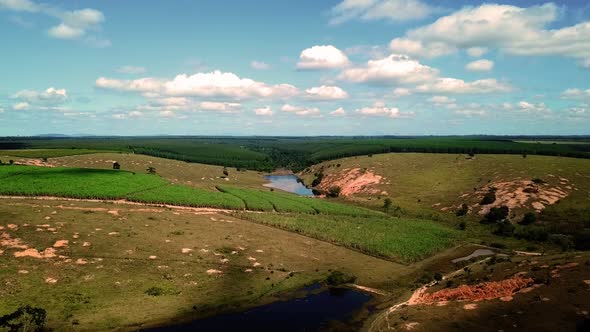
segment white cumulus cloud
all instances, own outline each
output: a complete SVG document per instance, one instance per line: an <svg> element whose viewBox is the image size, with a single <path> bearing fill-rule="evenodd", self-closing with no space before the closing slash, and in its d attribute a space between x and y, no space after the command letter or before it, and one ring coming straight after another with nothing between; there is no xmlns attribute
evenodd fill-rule
<svg viewBox="0 0 590 332"><path fill-rule="evenodd" d="M26 102L20 102L16 104L11 107L15 110L26 110L30 109L30 104Z"/></svg>
<svg viewBox="0 0 590 332"><path fill-rule="evenodd" d="M199 108L203 110L214 111L228 113L233 113L238 111L242 108L240 103L218 102L212 102L208 101L206 102L202 102L199 104Z"/></svg>
<svg viewBox="0 0 590 332"><path fill-rule="evenodd" d="M297 69L308 70L318 70L342 68L348 66L350 62L346 54L337 48L331 45L317 45L303 50L300 55L300 60L297 64Z"/></svg>
<svg viewBox="0 0 590 332"><path fill-rule="evenodd" d="M441 43L459 49L466 49L471 56L481 56L489 48L495 48L509 54L525 56L535 56L556 55L570 57L579 60L582 65L590 60L590 22L586 21L570 26L553 29L547 28L559 19L561 9L552 3L527 7L521 7L509 5L485 4L475 7L466 7L451 14L437 19L434 23L408 31L405 38L426 44L435 43Z"/></svg>
<svg viewBox="0 0 590 332"><path fill-rule="evenodd" d="M478 94L499 93L512 91L512 87L510 85L500 82L495 79L485 79L469 82L465 82L464 80L452 78L439 78L437 80L420 85L416 87L416 91L424 93L437 93L460 94Z"/></svg>
<svg viewBox="0 0 590 332"><path fill-rule="evenodd" d="M572 89L568 89L564 91L560 96L564 99L590 99L590 89L585 90L574 88Z"/></svg>
<svg viewBox="0 0 590 332"><path fill-rule="evenodd" d="M270 106L264 106L266 107L256 108L255 110L255 114L259 116L272 116L273 114L272 110Z"/></svg>
<svg viewBox="0 0 590 332"><path fill-rule="evenodd" d="M395 38L390 42L389 47L392 52L419 58L432 58L454 53L456 52L456 48L447 44L440 42L432 42L424 44L422 41L405 38Z"/></svg>
<svg viewBox="0 0 590 332"><path fill-rule="evenodd" d="M66 89L57 89L53 87L50 87L43 91L27 90L22 90L18 92L12 96L13 99L17 99L29 104L40 105L54 105L61 104L67 101L68 97Z"/></svg>
<svg viewBox="0 0 590 332"><path fill-rule="evenodd" d="M375 102L372 106L360 108L355 110L356 113L366 116L385 116L393 118L398 118L403 116L399 109L395 107L388 107L382 102Z"/></svg>
<svg viewBox="0 0 590 332"><path fill-rule="evenodd" d="M151 78L142 78L134 80L121 80L102 77L98 78L95 83L97 87L105 89L123 91L145 93L153 95L182 96L219 97L226 97L236 99L261 98L269 98L274 97L281 98L293 96L299 93L297 88L289 84L283 84L271 85L246 78L241 78L233 73L217 71L206 73L199 73L191 75L181 74L170 80Z"/></svg>
<svg viewBox="0 0 590 332"><path fill-rule="evenodd" d="M490 60L484 59L479 59L481 60L476 60L469 63L465 66L466 69L470 71L490 71L492 70L494 66L494 62Z"/></svg>
<svg viewBox="0 0 590 332"><path fill-rule="evenodd" d="M318 87L313 87L305 90L306 94L309 99L320 100L334 100L345 99L349 97L348 93L339 87L335 86L329 86L323 85Z"/></svg>
<svg viewBox="0 0 590 332"><path fill-rule="evenodd" d="M368 61L366 66L350 68L346 69L339 75L339 79L357 83L375 83L380 84L413 83L429 81L437 77L439 73L437 69L421 64L419 61L412 59L405 55L399 55L393 54L385 58Z"/></svg>
<svg viewBox="0 0 590 332"><path fill-rule="evenodd" d="M282 111L285 112L293 113L299 116L317 116L321 115L320 110L317 108L311 108L300 106L296 106L288 104L284 104L281 108Z"/></svg>

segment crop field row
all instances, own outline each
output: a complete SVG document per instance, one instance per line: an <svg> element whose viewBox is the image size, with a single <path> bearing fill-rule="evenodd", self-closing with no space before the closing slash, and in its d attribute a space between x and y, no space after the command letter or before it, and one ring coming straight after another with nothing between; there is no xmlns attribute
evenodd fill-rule
<svg viewBox="0 0 590 332"><path fill-rule="evenodd" d="M454 241L457 235L456 231L431 221L416 219L401 219L382 217L374 217L368 218L344 216L334 216L291 214L267 214L241 213L239 217L252 221L277 227L348 247L373 255L395 259L406 263L415 262L434 253L443 248L450 246Z"/></svg>
<svg viewBox="0 0 590 332"><path fill-rule="evenodd" d="M214 207L238 210L246 208L244 201L234 196L222 193L178 185L169 184L164 186L159 187L126 195L125 197L129 200L140 202L160 204L169 204L198 207Z"/></svg>
<svg viewBox="0 0 590 332"><path fill-rule="evenodd" d="M291 212L315 214L313 213L336 215L365 216L380 216L381 214L375 211L348 205L336 203L314 198L297 196L289 194L276 192L269 192L245 189L227 186L217 186L220 191L231 194L244 200L248 210L263 211Z"/></svg>
<svg viewBox="0 0 590 332"><path fill-rule="evenodd" d="M270 192L226 186L220 186L218 192L181 185L170 184L159 176L131 172L100 169L74 168L55 167L55 168L13 165L0 166L0 194L9 195L40 196L55 196L86 199L126 199L139 202L201 207L209 207L240 210L245 209L261 211L269 211L362 216L367 215L381 215L371 210L310 198L306 198L284 193Z"/></svg>

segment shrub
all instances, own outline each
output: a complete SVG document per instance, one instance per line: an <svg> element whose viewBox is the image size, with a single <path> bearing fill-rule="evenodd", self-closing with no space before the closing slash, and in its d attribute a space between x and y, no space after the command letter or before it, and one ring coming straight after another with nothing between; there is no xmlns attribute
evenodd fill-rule
<svg viewBox="0 0 590 332"><path fill-rule="evenodd" d="M504 206L500 206L502 207L492 207L489 212L488 212L481 221L482 224L498 223L497 222L505 220L508 217L509 211L508 207Z"/></svg>
<svg viewBox="0 0 590 332"><path fill-rule="evenodd" d="M491 242L489 246L495 248L501 249L505 249L508 247L505 244L496 242L493 242L492 244Z"/></svg>
<svg viewBox="0 0 590 332"><path fill-rule="evenodd" d="M460 207L456 212L456 216L465 216L467 213L469 209L467 204L463 203Z"/></svg>
<svg viewBox="0 0 590 332"><path fill-rule="evenodd" d="M443 278L443 277L442 273L438 272L437 271L434 275L434 279L437 281L441 281Z"/></svg>
<svg viewBox="0 0 590 332"><path fill-rule="evenodd" d="M550 242L558 246L564 251L570 250L574 248L574 243L571 236L560 234L550 234L549 237Z"/></svg>
<svg viewBox="0 0 590 332"><path fill-rule="evenodd" d="M514 233L515 227L515 226L511 224L509 220L504 220L504 221L498 224L496 229L493 233L496 235L503 236L510 236Z"/></svg>
<svg viewBox="0 0 590 332"><path fill-rule="evenodd" d="M481 202L480 201L480 205L488 205L493 203L496 201L496 197L495 190L490 190L489 192L485 194Z"/></svg>
<svg viewBox="0 0 590 332"><path fill-rule="evenodd" d="M519 224L524 225L529 225L535 222L536 222L537 218L536 214L532 212L526 212Z"/></svg>
<svg viewBox="0 0 590 332"><path fill-rule="evenodd" d="M386 211L388 211L392 205L393 202L392 201L390 198L386 198L383 202L383 209Z"/></svg>
<svg viewBox="0 0 590 332"><path fill-rule="evenodd" d="M341 188L337 186L332 186L328 191L327 195L330 197L337 197L339 196L341 192Z"/></svg>
<svg viewBox="0 0 590 332"><path fill-rule="evenodd" d="M162 288L158 287L149 287L145 292L145 294L152 296L159 296L163 294L164 292L164 290Z"/></svg>
<svg viewBox="0 0 590 332"><path fill-rule="evenodd" d="M463 221L459 223L457 227L459 228L457 229L464 230L466 229L466 223L467 222Z"/></svg>
<svg viewBox="0 0 590 332"><path fill-rule="evenodd" d="M543 184L547 183L543 180L539 178L536 178L532 179L532 182L536 184Z"/></svg>
<svg viewBox="0 0 590 332"><path fill-rule="evenodd" d="M352 275L339 271L332 271L328 277L326 279L327 284L332 286L336 286L348 283L353 283L356 279L356 277Z"/></svg>
<svg viewBox="0 0 590 332"><path fill-rule="evenodd" d="M44 327L46 318L46 311L41 308L37 308L27 305L23 307L19 307L15 312L0 317L0 328L5 328L9 331L15 331L38 332L44 331Z"/></svg>
<svg viewBox="0 0 590 332"><path fill-rule="evenodd" d="M535 227L531 226L526 228L520 227L515 230L514 234L515 238L528 240L530 241L543 242L547 240L549 236L548 232L544 228L540 227Z"/></svg>
<svg viewBox="0 0 590 332"><path fill-rule="evenodd" d="M321 182L322 181L324 176L323 172L320 172L315 174L315 179L312 181L311 186L314 187L318 186Z"/></svg>
<svg viewBox="0 0 590 332"><path fill-rule="evenodd" d="M580 250L590 250L590 230L588 229L584 229L583 231L577 232L573 235L573 240L575 249Z"/></svg>

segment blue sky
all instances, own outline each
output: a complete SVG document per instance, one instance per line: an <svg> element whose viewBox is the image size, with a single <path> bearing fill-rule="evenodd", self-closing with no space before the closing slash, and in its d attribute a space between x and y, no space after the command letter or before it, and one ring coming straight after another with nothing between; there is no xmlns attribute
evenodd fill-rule
<svg viewBox="0 0 590 332"><path fill-rule="evenodd" d="M315 135L590 134L590 4L586 1L499 1L495 2L406 0L262 1L72 1L0 0L0 38L3 47L0 57L0 135L33 135L42 133L140 135L167 134L194 135Z"/></svg>

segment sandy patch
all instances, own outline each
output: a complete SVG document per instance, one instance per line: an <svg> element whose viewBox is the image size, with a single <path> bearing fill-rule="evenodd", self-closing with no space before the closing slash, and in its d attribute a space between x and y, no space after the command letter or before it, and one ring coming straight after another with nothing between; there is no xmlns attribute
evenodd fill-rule
<svg viewBox="0 0 590 332"><path fill-rule="evenodd" d="M14 256L18 258L23 257L29 257L43 259L56 257L55 249L51 248L47 248L42 252L40 252L36 249L30 248L23 251L19 251L14 253Z"/></svg>
<svg viewBox="0 0 590 332"><path fill-rule="evenodd" d="M157 259L157 256L153 255L152 255L148 257L149 259L153 260Z"/></svg>
<svg viewBox="0 0 590 332"><path fill-rule="evenodd" d="M187 248L183 248L182 247L181 252L185 254L188 253L192 252L193 250L194 249Z"/></svg>
<svg viewBox="0 0 590 332"><path fill-rule="evenodd" d="M118 236L121 234L118 232L109 232L108 235L113 236Z"/></svg>
<svg viewBox="0 0 590 332"><path fill-rule="evenodd" d="M205 272L210 275L215 275L222 274L223 272L219 270L214 269L210 269Z"/></svg>
<svg viewBox="0 0 590 332"><path fill-rule="evenodd" d="M20 249L26 249L29 247L24 243L23 243L21 239L17 238L11 238L10 234L4 232L0 234L0 246L7 248Z"/></svg>
<svg viewBox="0 0 590 332"><path fill-rule="evenodd" d="M14 224L8 224L7 227L8 229L13 230L18 230L18 225Z"/></svg>
<svg viewBox="0 0 590 332"><path fill-rule="evenodd" d="M108 210L107 213L112 215L115 216L119 216L119 211L117 210Z"/></svg>
<svg viewBox="0 0 590 332"><path fill-rule="evenodd" d="M19 270L18 273L21 274L27 274L30 272L27 270Z"/></svg>
<svg viewBox="0 0 590 332"><path fill-rule="evenodd" d="M559 187L554 187L549 184L537 184L530 180L514 180L516 181L493 182L482 187L473 193L466 195L464 194L460 197L477 203L471 207L482 216L489 212L491 208L495 207L506 206L511 210L516 209L526 209L533 210L540 212L548 206L554 204L569 195L568 189L563 189ZM492 204L484 205L479 205L484 195L495 189L496 200ZM444 207L448 210L456 210L456 207Z"/></svg>
<svg viewBox="0 0 590 332"><path fill-rule="evenodd" d="M67 240L57 240L53 246L55 248L63 248L68 246L69 241Z"/></svg>
<svg viewBox="0 0 590 332"><path fill-rule="evenodd" d="M91 244L90 242L84 242L82 246L84 247L88 247L92 245Z"/></svg>
<svg viewBox="0 0 590 332"><path fill-rule="evenodd" d="M54 278L48 277L45 280L45 282L49 284L53 284L57 283L58 280Z"/></svg>
<svg viewBox="0 0 590 332"><path fill-rule="evenodd" d="M414 330L417 326L418 328L419 323L417 322L410 322L405 324L404 323L404 328L409 331Z"/></svg>
<svg viewBox="0 0 590 332"><path fill-rule="evenodd" d="M358 168L348 170L344 170L337 173L326 175L318 186L318 188L324 191L328 191L333 187L339 187L341 190L340 195L347 196L355 194L379 194L380 190L374 187L379 184L380 184L383 177L374 173L374 172L367 170L362 170Z"/></svg>
<svg viewBox="0 0 590 332"><path fill-rule="evenodd" d="M75 263L78 265L85 265L89 263L84 259L80 258L78 259L77 259Z"/></svg>

